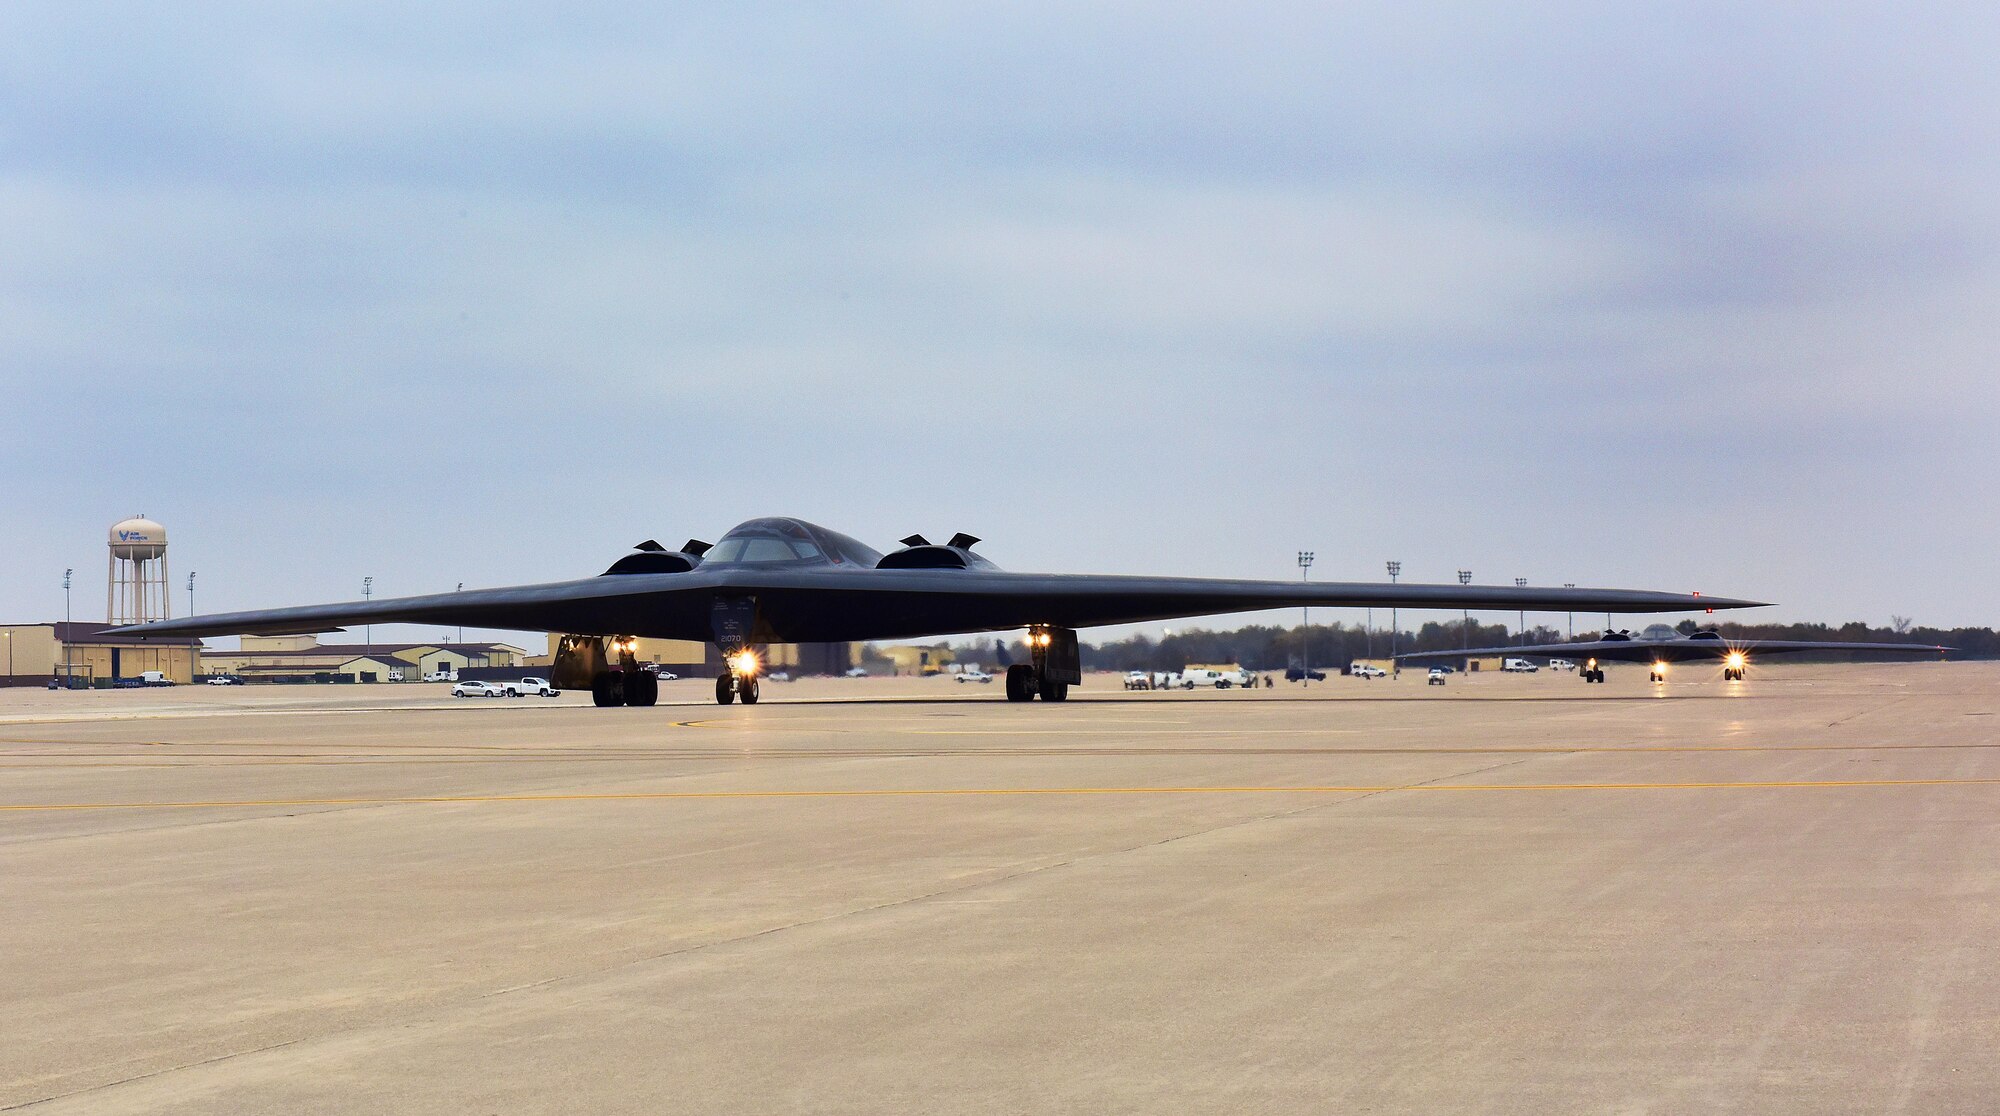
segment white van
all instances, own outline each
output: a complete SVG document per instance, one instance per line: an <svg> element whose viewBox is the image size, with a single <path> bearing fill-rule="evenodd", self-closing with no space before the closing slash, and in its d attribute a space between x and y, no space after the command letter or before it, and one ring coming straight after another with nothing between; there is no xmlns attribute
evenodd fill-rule
<svg viewBox="0 0 2000 1116"><path fill-rule="evenodd" d="M155 686L171 686L175 683L162 671L144 671L139 676L141 685L150 687Z"/></svg>
<svg viewBox="0 0 2000 1116"><path fill-rule="evenodd" d="M1503 661L1502 672L1523 673L1532 673L1537 672L1538 668L1536 664L1529 660L1520 658L1507 658Z"/></svg>
<svg viewBox="0 0 2000 1116"><path fill-rule="evenodd" d="M1561 658L1551 658L1548 664L1549 669L1553 671L1572 671L1576 669L1576 664L1569 660Z"/></svg>
<svg viewBox="0 0 2000 1116"><path fill-rule="evenodd" d="M1199 686L1221 687L1225 688L1231 684L1230 676L1221 671L1212 669L1189 669L1180 674L1180 685L1184 688L1192 688Z"/></svg>

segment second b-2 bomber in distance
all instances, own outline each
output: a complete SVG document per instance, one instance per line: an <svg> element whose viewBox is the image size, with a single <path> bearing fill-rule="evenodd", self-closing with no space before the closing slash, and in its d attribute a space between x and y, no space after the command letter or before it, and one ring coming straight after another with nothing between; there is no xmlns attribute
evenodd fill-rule
<svg viewBox="0 0 2000 1116"><path fill-rule="evenodd" d="M693 539L675 551L648 540L595 577L553 583L191 617L122 628L118 634L156 636L319 633L357 624L418 623L563 633L550 674L557 688L590 688L597 705L654 705L658 678L640 669L632 652L635 637L713 642L728 665L715 682L718 703L757 701L762 646L774 643L855 642L1025 629L1032 662L1008 666L1005 689L1009 701L1061 701L1081 678L1078 628L1302 606L1671 613L1750 607L1762 602L1643 590L1430 584L1326 583L1174 577L1016 573L1002 570L972 549L981 540L961 533L941 545L914 534L887 555L841 533L794 518L758 518L739 524L712 545Z"/></svg>
<svg viewBox="0 0 2000 1116"><path fill-rule="evenodd" d="M1587 684L1605 681L1604 662L1649 663L1649 681L1665 683L1670 664L1692 661L1720 661L1725 681L1743 681L1753 656L1845 652L1942 655L1953 649L1935 645L1884 643L1774 640L1753 638L1728 638L1710 629L1685 634L1665 625L1651 625L1636 637L1629 631L1609 631L1596 640L1413 653L1395 656L1398 661L1417 663L1493 657L1550 657L1576 663L1578 673Z"/></svg>

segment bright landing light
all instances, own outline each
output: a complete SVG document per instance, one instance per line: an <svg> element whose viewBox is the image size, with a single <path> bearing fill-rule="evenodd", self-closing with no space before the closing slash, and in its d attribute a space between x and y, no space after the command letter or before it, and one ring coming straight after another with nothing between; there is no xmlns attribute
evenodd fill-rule
<svg viewBox="0 0 2000 1116"><path fill-rule="evenodd" d="M734 672L740 675L754 675L758 668L758 659L754 652L744 651L730 658L729 665Z"/></svg>
<svg viewBox="0 0 2000 1116"><path fill-rule="evenodd" d="M1743 653L1739 652L1731 652L1727 657L1727 665L1732 669L1741 669L1745 664L1745 657Z"/></svg>

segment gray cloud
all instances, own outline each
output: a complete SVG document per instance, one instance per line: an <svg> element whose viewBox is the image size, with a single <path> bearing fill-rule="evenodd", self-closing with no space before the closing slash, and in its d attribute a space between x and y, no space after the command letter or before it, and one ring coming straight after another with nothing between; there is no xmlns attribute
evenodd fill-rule
<svg viewBox="0 0 2000 1116"><path fill-rule="evenodd" d="M1780 599L1784 616L1991 623L2000 601L1975 558L2000 542L1984 489L1993 469L1996 248L1996 16L1985 8L1803 9L1272 5L1252 10L1032 7L953 9L343 8L281 13L250 5L142 12L88 5L0 14L0 377L15 403L0 420L0 460L11 480L0 588L6 616L49 615L63 565L95 569L102 526L141 507L173 528L177 566L203 570L205 608L349 597L365 572L395 593L589 573L637 538L714 534L753 514L796 512L881 542L911 530L975 530L1004 565L1288 576L1293 548L1317 547L1326 576L1374 577L1390 555L1415 574L1690 587Z"/></svg>

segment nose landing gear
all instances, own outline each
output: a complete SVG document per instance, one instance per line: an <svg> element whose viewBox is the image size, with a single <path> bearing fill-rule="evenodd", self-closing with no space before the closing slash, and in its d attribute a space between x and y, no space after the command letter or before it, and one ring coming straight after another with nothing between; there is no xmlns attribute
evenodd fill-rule
<svg viewBox="0 0 2000 1116"><path fill-rule="evenodd" d="M716 684L716 700L718 704L727 705L739 700L746 705L756 704L759 699L758 669L754 654L746 650L725 653L724 660L729 666L718 676Z"/></svg>

